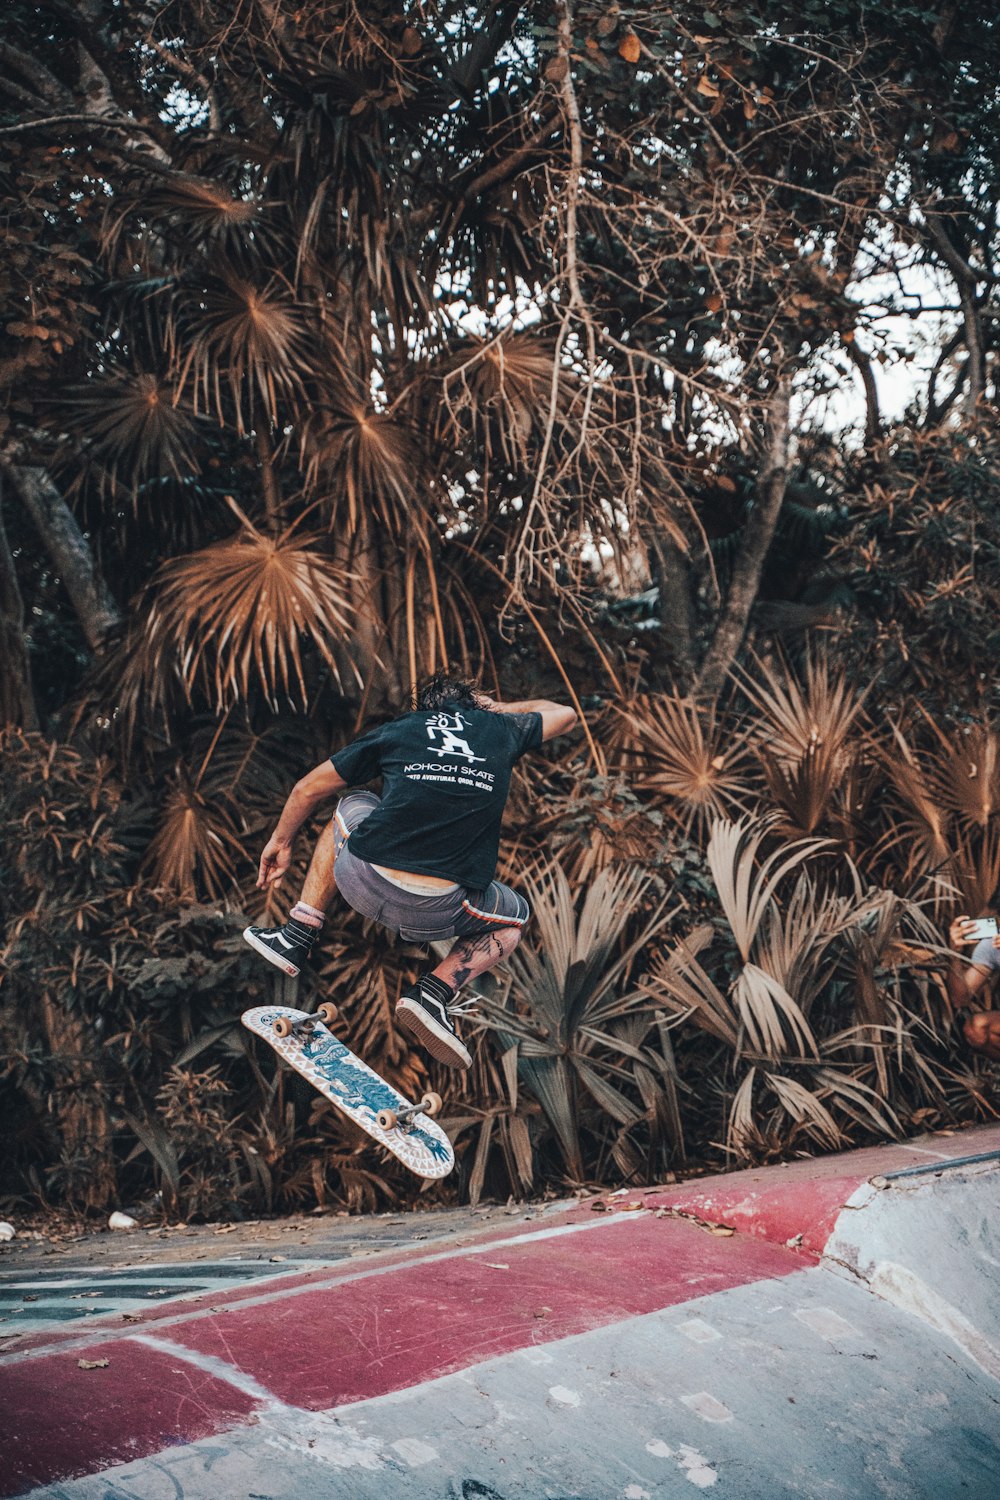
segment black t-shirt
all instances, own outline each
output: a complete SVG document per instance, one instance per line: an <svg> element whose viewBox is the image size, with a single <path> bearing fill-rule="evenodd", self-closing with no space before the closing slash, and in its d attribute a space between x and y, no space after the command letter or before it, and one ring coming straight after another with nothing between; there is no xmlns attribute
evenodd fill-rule
<svg viewBox="0 0 1000 1500"><path fill-rule="evenodd" d="M495 875L501 824L514 762L542 743L542 719L539 713L512 714L450 706L443 710L417 711L372 730L330 758L335 769L349 785L361 785L381 775L383 779L382 803L350 835L351 852L365 861L414 873L440 877L477 891L487 887Z"/></svg>

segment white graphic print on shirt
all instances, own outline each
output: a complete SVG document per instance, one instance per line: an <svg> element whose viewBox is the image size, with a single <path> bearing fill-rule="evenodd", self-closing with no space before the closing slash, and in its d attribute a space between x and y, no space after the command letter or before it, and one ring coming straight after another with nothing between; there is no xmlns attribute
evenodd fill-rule
<svg viewBox="0 0 1000 1500"><path fill-rule="evenodd" d="M426 725L428 737L432 741L440 734L443 744L439 747L432 744L429 748L429 753L435 753L440 757L445 755L465 758L468 763L483 761L486 757L474 755L466 739L459 736L467 726L460 712L452 714L442 712L428 718Z"/></svg>

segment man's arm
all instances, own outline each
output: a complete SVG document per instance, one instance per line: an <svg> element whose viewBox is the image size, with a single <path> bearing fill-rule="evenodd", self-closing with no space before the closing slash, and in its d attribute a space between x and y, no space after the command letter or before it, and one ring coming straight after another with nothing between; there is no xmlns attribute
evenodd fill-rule
<svg viewBox="0 0 1000 1500"><path fill-rule="evenodd" d="M264 889L279 882L287 870L291 857L292 844L299 829L321 803L330 797L347 789L347 785L328 759L298 781L289 795L276 827L261 856L257 884L258 888Z"/></svg>
<svg viewBox="0 0 1000 1500"><path fill-rule="evenodd" d="M489 698L484 694L478 694L484 706L494 711L513 714L530 713L539 713L542 719L542 741L548 740L573 728L579 719L576 710L571 706L557 704L549 700L533 699L510 703L499 702Z"/></svg>
<svg viewBox="0 0 1000 1500"><path fill-rule="evenodd" d="M953 1012L965 1008L988 983L993 972L990 968L978 965L963 965L957 953L949 964L945 977L948 996ZM975 943L976 939L968 935L968 928L974 920L963 915L953 921L949 930L949 941L952 948L957 949L964 944Z"/></svg>

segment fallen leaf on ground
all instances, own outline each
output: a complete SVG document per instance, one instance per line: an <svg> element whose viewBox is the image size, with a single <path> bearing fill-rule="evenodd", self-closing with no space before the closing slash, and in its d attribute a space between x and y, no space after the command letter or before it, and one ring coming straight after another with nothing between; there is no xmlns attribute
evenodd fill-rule
<svg viewBox="0 0 1000 1500"><path fill-rule="evenodd" d="M103 1358L96 1360L90 1360L82 1359L78 1360L78 1368L85 1370L90 1370L108 1367L110 1362L108 1358Z"/></svg>

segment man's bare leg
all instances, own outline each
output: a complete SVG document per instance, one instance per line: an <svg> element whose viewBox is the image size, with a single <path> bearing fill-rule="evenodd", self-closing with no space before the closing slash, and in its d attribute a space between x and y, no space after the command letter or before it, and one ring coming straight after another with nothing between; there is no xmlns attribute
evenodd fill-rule
<svg viewBox="0 0 1000 1500"><path fill-rule="evenodd" d="M298 907L304 907L320 915L314 925L320 925L337 889L335 873L336 847L334 821L330 821L324 829L315 846L302 889L297 909L293 908L292 915L298 915Z"/></svg>
<svg viewBox="0 0 1000 1500"><path fill-rule="evenodd" d="M279 927L269 929L254 924L245 929L244 938L259 954L291 977L298 975L307 961L324 922L325 913L337 889L334 870L336 851L333 821L327 825L316 844L299 899L290 911L287 921Z"/></svg>
<svg viewBox="0 0 1000 1500"><path fill-rule="evenodd" d="M466 1068L472 1063L471 1055L459 1036L449 1014L457 991L464 984L491 969L515 949L521 937L520 927L504 927L472 937L459 937L450 953L434 970L421 974L413 985L402 992L395 1011L397 1021L412 1032L433 1057L450 1066Z"/></svg>
<svg viewBox="0 0 1000 1500"><path fill-rule="evenodd" d="M1000 1012L988 1011L968 1014L964 1017L962 1027L964 1038L969 1046L993 1061L1000 1061Z"/></svg>
<svg viewBox="0 0 1000 1500"><path fill-rule="evenodd" d="M459 938L448 956L431 973L456 991L469 981L488 971L514 951L521 939L521 928L509 927L488 932L476 937Z"/></svg>

